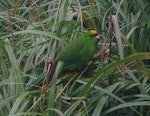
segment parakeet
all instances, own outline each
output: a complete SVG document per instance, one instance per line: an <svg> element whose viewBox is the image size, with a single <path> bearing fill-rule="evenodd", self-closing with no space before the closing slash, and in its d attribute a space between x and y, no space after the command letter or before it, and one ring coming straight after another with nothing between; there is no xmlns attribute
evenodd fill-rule
<svg viewBox="0 0 150 116"><path fill-rule="evenodd" d="M63 69L66 70L72 70L80 68L85 65L86 65L88 61L90 61L96 52L96 51L98 47L98 45L97 45L99 38L100 40L100 35L95 30L91 30L87 32L86 32L82 34L81 34L69 44L62 49L58 54L56 58L59 61L63 61L64 63Z"/></svg>
<svg viewBox="0 0 150 116"><path fill-rule="evenodd" d="M63 63L63 70L73 70L82 68L83 66L87 64L87 62L91 60L96 52L98 48L98 47L97 43L101 36L94 30L92 30L85 33L81 34L75 39L70 43L63 48L58 54L56 57L56 59L51 62L48 62L47 65L51 64L51 68L48 70L46 71L48 72L47 75L45 83L46 85L49 84L52 79L55 72L55 70L57 66L60 62L58 61L62 61ZM41 85L43 82L43 78L36 78L38 79L33 79L28 82L25 88L25 90L30 90L34 88L34 85L36 85L35 88L37 85ZM57 75L59 75L58 73Z"/></svg>

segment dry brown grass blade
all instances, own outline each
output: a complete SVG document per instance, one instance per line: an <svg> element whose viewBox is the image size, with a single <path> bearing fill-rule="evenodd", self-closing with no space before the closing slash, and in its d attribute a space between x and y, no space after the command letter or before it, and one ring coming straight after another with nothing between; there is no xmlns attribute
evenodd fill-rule
<svg viewBox="0 0 150 116"><path fill-rule="evenodd" d="M15 4L14 11L13 12L14 17L15 16L20 2L20 0L17 0Z"/></svg>

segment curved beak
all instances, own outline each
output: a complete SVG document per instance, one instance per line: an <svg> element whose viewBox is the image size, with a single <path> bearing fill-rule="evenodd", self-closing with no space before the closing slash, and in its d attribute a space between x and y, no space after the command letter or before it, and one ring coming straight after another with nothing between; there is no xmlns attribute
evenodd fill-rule
<svg viewBox="0 0 150 116"><path fill-rule="evenodd" d="M99 34L95 36L98 41L101 39L102 39L102 35L100 34Z"/></svg>

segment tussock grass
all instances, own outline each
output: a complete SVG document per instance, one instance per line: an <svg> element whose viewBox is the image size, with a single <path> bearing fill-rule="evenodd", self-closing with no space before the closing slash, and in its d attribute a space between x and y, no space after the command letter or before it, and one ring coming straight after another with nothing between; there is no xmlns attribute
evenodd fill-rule
<svg viewBox="0 0 150 116"><path fill-rule="evenodd" d="M150 28L150 9L148 0L133 0L129 1L123 0L109 0L105 1L97 0L81 0L54 0L30 1L26 0L22 1L18 0L1 0L0 5L0 86L0 115L7 116L53 116L57 115L62 116L121 116L150 116L150 86L149 82L150 78L149 66L150 52L149 54L150 49L149 45L150 41L150 36L149 32ZM110 51L109 57L95 62L90 70L86 71L85 69L78 71L64 73L60 72L61 64L55 69L55 74L48 86L42 86L43 82L46 78L47 74L47 62L55 58L57 54L65 44L72 41L78 34L90 29L95 29L102 35L103 39L102 43L98 46L101 48L104 44ZM35 87L27 91L26 85L31 85ZM107 29L106 25L113 26ZM107 16L112 16L112 20Z"/></svg>

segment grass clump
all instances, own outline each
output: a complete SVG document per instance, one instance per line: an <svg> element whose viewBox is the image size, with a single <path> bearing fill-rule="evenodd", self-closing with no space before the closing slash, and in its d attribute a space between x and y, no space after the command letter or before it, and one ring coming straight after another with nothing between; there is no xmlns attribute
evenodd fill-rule
<svg viewBox="0 0 150 116"><path fill-rule="evenodd" d="M150 46L149 48L150 37L149 33L150 27L150 9L148 0L135 0L127 1L109 0L105 1L97 0L92 1L90 0L75 1L69 0L51 0L35 1L29 0L19 1L1 0L0 5L0 77L0 115L7 116L30 115L37 116L53 116L57 115L64 116L114 116L150 116L150 86L149 82L150 78L149 66L150 52L149 54ZM63 44L70 42L77 37L78 34L91 29L95 29L102 35L103 40L100 44L100 49L105 46L109 52L109 55L104 56L100 61L96 61L92 66L92 69L85 71L84 69L79 71L63 73L59 73L61 65L57 65L54 77L48 84L46 87L42 85L48 74L48 66L51 60L55 58L57 54L62 48ZM27 85L33 85L37 89L26 90Z"/></svg>

